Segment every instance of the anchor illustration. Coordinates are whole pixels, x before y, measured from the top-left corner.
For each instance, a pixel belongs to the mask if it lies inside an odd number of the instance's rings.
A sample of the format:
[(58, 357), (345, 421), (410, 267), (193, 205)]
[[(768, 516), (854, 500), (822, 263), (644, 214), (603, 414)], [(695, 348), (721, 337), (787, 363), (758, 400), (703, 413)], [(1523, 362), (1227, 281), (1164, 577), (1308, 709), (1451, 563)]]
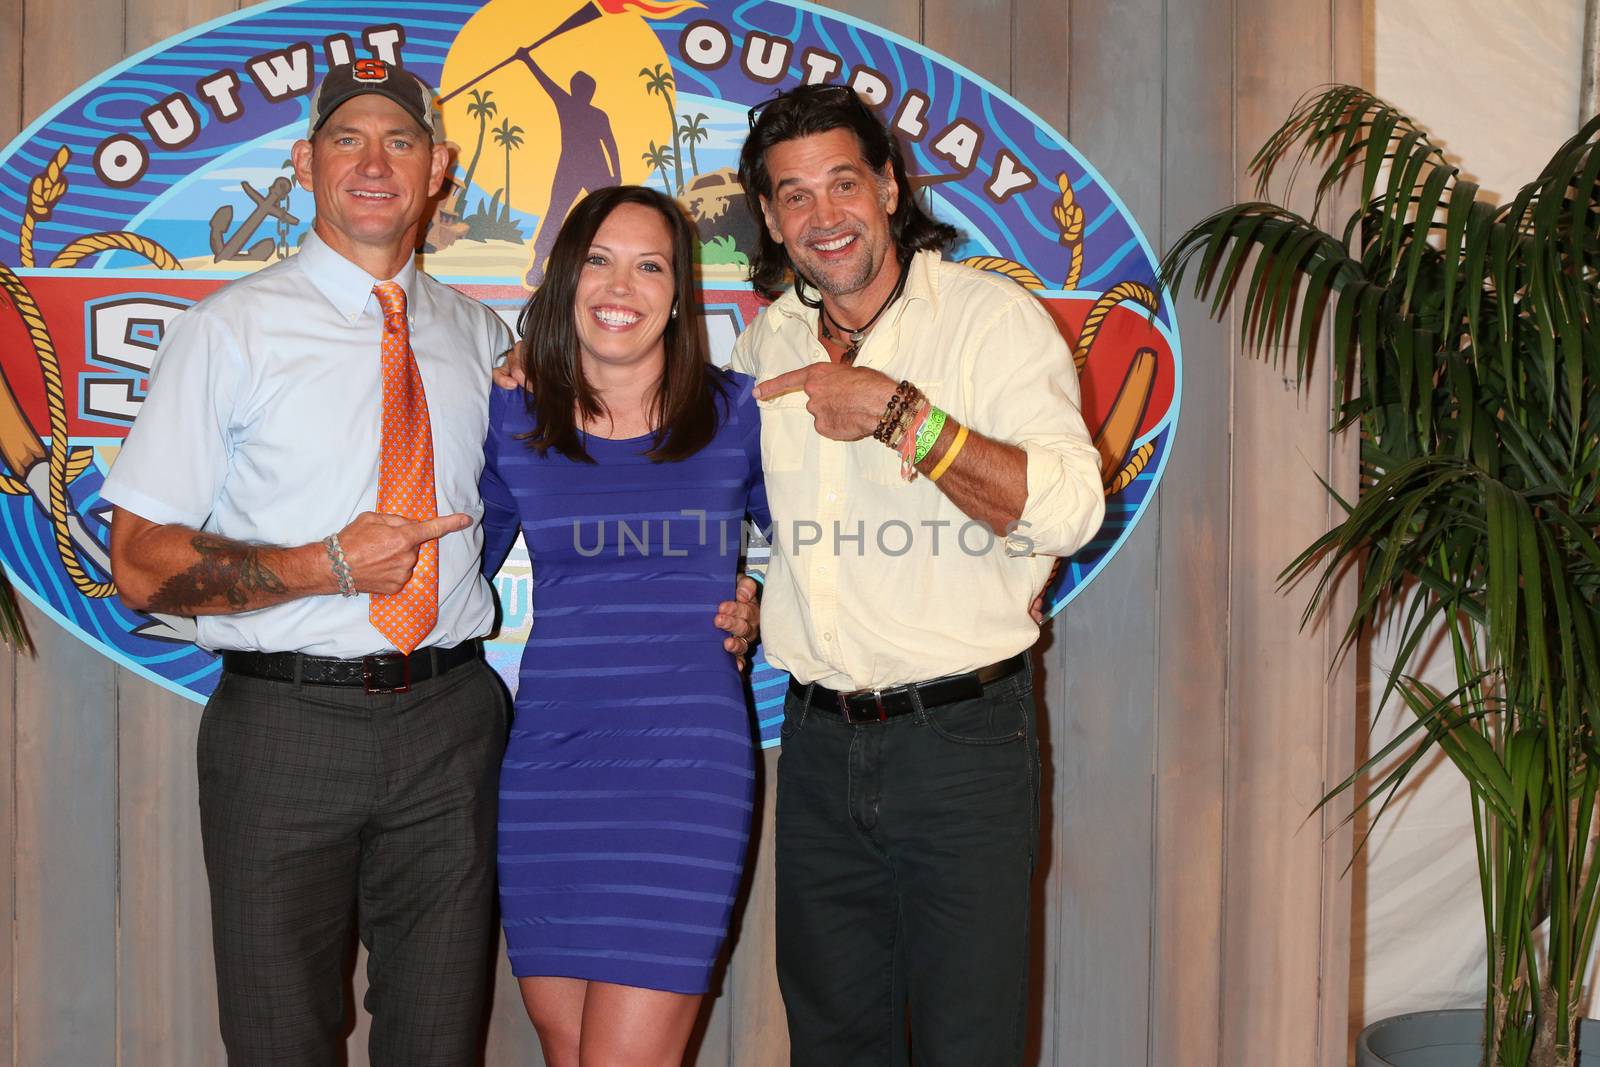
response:
[(276, 220), (284, 227), (298, 225), (300, 220), (288, 211), (287, 205), (293, 186), (288, 177), (278, 176), (268, 187), (265, 193), (257, 191), (246, 181), (240, 181), (241, 190), (253, 201), (254, 209), (231, 235), (224, 236), (233, 219), (233, 205), (223, 205), (212, 216), (210, 222), (210, 245), (214, 255), (214, 262), (264, 262), (272, 258), (278, 242), (270, 238), (263, 238), (246, 248), (246, 243), (269, 217)]

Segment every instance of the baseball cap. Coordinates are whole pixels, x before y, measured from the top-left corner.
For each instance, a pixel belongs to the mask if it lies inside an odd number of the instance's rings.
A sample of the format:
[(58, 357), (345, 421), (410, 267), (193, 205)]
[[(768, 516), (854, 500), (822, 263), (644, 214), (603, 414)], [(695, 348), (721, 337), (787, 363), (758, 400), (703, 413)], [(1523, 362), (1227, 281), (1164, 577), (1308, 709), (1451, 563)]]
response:
[(372, 94), (384, 96), (398, 105), (438, 142), (443, 140), (442, 123), (435, 104), (433, 91), (417, 77), (403, 68), (376, 58), (363, 58), (329, 69), (314, 95), (307, 135), (311, 137), (344, 102), (361, 95)]

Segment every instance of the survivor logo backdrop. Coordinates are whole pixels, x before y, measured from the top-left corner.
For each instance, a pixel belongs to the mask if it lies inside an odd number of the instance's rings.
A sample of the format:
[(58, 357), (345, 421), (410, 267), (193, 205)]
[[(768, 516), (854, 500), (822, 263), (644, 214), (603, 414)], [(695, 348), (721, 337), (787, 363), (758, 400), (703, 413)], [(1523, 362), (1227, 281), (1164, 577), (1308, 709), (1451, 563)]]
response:
[[(1036, 293), (1063, 326), (1084, 382), (1085, 414), (1101, 448), (1109, 511), (1101, 535), (1061, 569), (1050, 598), (1056, 611), (1098, 573), (1144, 511), (1168, 454), (1178, 408), (1180, 362), (1173, 309), (1155, 290), (1152, 252), (1113, 192), (1066, 141), (994, 87), (916, 44), (843, 15), (787, 0), (487, 0), (286, 0), (197, 27), (123, 63), (50, 110), (0, 154), (0, 464), (0, 557), (27, 596), (58, 621), (126, 666), (198, 700), (210, 692), (218, 669), (213, 656), (193, 646), (191, 621), (127, 611), (110, 582), (101, 481), (142, 401), (150, 361), (172, 319), (218, 285), (296, 252), (314, 213), (310, 194), (292, 183), (289, 149), (306, 127), (310, 91), (327, 67), (375, 56), (407, 66), (439, 89), (448, 137), (461, 148), (453, 182), (425, 235), (424, 268), (511, 318), (534, 284), (565, 213), (584, 190), (620, 182), (652, 184), (677, 197), (698, 225), (710, 337), (720, 362), (761, 306), (743, 280), (756, 232), (737, 183), (736, 160), (751, 106), (799, 82), (847, 82), (874, 104), (904, 142), (914, 181), (934, 211), (965, 235), (955, 258), (1008, 275)], [(493, 656), (509, 682), (532, 615), (528, 559), (517, 553), (497, 580), (507, 625)], [(775, 730), (784, 678), (759, 663), (754, 681), (760, 716)]]

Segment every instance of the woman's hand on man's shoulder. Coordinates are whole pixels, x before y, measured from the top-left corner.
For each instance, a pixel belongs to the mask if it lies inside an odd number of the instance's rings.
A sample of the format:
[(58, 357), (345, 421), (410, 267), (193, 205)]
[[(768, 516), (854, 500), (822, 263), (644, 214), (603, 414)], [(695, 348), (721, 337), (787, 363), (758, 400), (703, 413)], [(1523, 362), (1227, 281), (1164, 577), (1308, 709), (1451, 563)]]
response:
[(492, 369), (493, 382), (496, 387), (506, 389), (514, 389), (526, 387), (526, 376), (519, 363), (514, 358), (518, 350), (514, 347), (506, 351)]

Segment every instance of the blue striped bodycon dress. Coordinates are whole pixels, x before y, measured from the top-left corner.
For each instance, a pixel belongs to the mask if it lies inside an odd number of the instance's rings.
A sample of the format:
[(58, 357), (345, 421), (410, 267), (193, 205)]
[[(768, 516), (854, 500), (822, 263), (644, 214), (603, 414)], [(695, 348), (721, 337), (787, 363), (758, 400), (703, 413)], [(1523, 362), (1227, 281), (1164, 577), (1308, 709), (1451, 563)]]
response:
[(725, 937), (745, 858), (753, 804), (754, 740), (744, 685), (713, 621), (718, 603), (733, 596), (744, 516), (769, 525), (759, 457), (759, 418), (749, 378), (714, 370), (728, 393), (716, 437), (686, 461), (655, 464), (643, 455), (652, 440), (584, 440), (594, 464), (576, 463), (552, 451), (541, 458), (517, 437), (535, 426), (520, 391), (493, 390), (483, 486), (486, 573), (496, 571), (521, 528), (533, 563), (535, 623), (521, 663), (513, 726), (500, 777), (498, 865), (502, 912), (511, 963), (516, 976), (564, 976), (686, 993), (705, 993)]

